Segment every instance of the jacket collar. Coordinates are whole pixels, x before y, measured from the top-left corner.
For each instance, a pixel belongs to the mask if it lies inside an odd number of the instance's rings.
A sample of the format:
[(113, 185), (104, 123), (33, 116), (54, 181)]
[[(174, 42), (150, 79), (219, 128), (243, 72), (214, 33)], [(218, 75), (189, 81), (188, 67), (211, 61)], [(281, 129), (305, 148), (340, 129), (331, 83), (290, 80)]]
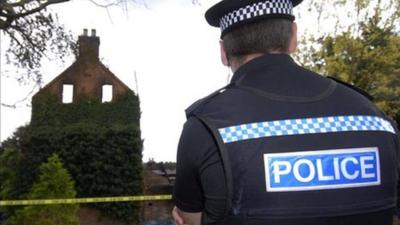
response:
[(250, 74), (262, 68), (265, 68), (271, 66), (282, 66), (295, 65), (295, 63), (291, 56), (287, 54), (266, 54), (259, 57), (253, 59), (238, 68), (238, 69), (233, 75), (232, 80), (231, 78), (231, 83), (237, 83), (246, 78), (248, 74)]

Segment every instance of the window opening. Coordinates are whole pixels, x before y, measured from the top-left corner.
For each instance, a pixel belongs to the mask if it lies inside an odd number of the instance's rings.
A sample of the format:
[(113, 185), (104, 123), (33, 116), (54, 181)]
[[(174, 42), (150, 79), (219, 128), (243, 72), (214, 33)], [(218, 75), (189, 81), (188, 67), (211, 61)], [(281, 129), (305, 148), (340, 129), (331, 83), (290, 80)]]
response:
[(73, 101), (73, 85), (69, 84), (63, 84), (62, 102), (62, 103), (66, 104), (68, 103), (72, 103)]
[(107, 102), (111, 102), (112, 101), (113, 93), (113, 86), (111, 85), (103, 85), (102, 88), (102, 101), (103, 103)]

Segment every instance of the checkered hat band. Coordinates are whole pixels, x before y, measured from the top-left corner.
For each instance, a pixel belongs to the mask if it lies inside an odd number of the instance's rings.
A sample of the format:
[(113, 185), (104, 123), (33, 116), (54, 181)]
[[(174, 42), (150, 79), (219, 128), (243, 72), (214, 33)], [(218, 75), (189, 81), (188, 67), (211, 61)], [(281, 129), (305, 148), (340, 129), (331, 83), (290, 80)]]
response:
[(354, 116), (346, 116), (324, 117), (300, 119), (295, 119), (261, 122), (252, 123), (228, 127), (218, 129), (224, 143), (228, 143), (258, 138), (295, 135), (312, 134), (317, 134), (337, 132), (360, 131), (383, 131), (395, 134), (395, 131), (390, 122), (379, 117), (371, 116), (363, 116), (358, 115)]
[(222, 32), (231, 26), (239, 22), (246, 20), (251, 19), (255, 17), (273, 14), (293, 15), (293, 5), (291, 0), (267, 0), (267, 1), (255, 3), (241, 8), (227, 14), (220, 19), (220, 27)]

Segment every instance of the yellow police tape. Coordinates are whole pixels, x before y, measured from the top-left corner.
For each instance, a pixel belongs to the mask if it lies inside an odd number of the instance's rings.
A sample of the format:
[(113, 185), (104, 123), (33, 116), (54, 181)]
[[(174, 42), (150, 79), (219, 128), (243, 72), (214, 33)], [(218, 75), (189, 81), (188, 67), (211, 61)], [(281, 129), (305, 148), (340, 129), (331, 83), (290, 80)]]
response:
[(8, 200), (0, 201), (0, 206), (13, 206), (34, 205), (43, 205), (66, 204), (70, 204), (93, 203), (98, 203), (115, 202), (119, 202), (142, 201), (154, 201), (171, 200), (173, 196), (169, 195), (149, 195), (145, 196), (130, 196), (108, 197), (82, 198), (64, 199), (47, 199), (25, 200)]

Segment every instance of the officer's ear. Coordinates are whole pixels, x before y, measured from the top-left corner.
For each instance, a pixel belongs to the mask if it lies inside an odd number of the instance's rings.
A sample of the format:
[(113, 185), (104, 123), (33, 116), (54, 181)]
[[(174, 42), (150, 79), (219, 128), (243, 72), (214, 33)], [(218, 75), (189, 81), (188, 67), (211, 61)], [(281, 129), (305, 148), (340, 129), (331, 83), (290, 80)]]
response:
[(297, 34), (297, 25), (294, 21), (292, 24), (292, 36), (290, 40), (288, 52), (290, 53), (288, 54), (294, 53), (296, 51), (298, 43)]
[(220, 49), (221, 61), (224, 66), (228, 66), (229, 68), (230, 64), (224, 47), (223, 42), (224, 41), (220, 40)]

